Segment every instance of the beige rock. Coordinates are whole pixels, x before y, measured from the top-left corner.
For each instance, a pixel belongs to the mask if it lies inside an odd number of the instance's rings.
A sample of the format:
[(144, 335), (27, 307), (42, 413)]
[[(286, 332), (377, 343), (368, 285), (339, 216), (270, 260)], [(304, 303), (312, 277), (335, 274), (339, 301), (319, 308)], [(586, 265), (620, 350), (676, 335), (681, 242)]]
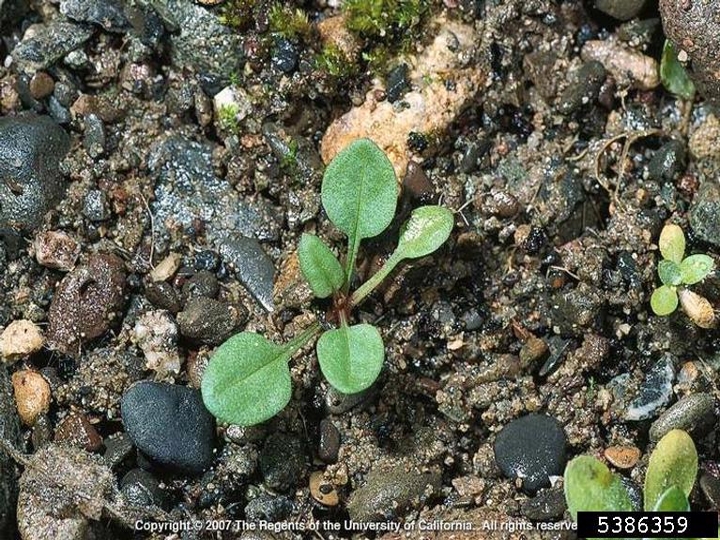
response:
[(5, 362), (13, 362), (23, 357), (28, 356), (40, 350), (43, 346), (45, 341), (42, 332), (35, 324), (28, 320), (18, 320), (12, 322), (0, 335), (0, 354)]
[(317, 24), (317, 28), (320, 39), (325, 46), (332, 46), (338, 48), (348, 59), (352, 59), (360, 52), (360, 44), (356, 36), (347, 28), (344, 15), (338, 15), (330, 17), (324, 19)]
[(311, 495), (315, 500), (326, 506), (337, 506), (339, 502), (339, 496), (334, 485), (325, 479), (323, 472), (319, 471), (311, 473), (309, 480), (309, 487)]
[(656, 88), (660, 83), (658, 62), (653, 58), (631, 49), (621, 43), (611, 40), (593, 40), (586, 43), (581, 52), (581, 57), (586, 61), (599, 61), (615, 78), (621, 84), (630, 84), (642, 90), (650, 90)]
[(473, 27), (454, 21), (448, 21), (442, 16), (435, 19), (432, 25), (438, 29), (435, 39), (416, 57), (405, 60), (412, 67), (409, 76), (413, 89), (404, 95), (401, 103), (394, 104), (380, 98), (384, 93), (380, 83), (368, 92), (365, 102), (337, 119), (329, 126), (321, 142), (321, 157), (328, 164), (336, 154), (357, 138), (370, 138), (388, 155), (400, 180), (404, 177), (410, 156), (407, 140), (410, 133), (435, 134), (443, 132), (485, 83), (487, 71), (473, 62), (475, 43), (475, 32)]
[(69, 271), (73, 269), (78, 257), (80, 253), (80, 246), (77, 241), (65, 233), (60, 231), (48, 231), (39, 233), (36, 237), (33, 244), (36, 258), (39, 264), (47, 267), (64, 271)]
[(171, 253), (163, 259), (150, 273), (150, 277), (153, 281), (158, 282), (165, 281), (174, 275), (179, 268), (183, 257), (177, 253)]
[(12, 382), (19, 416), (23, 423), (30, 426), (34, 424), (39, 415), (48, 412), (51, 399), (51, 391), (48, 382), (37, 372), (29, 370), (20, 370), (12, 375)]
[(714, 159), (720, 157), (720, 120), (713, 114), (708, 114), (692, 133), (689, 140), (688, 147), (691, 155), (697, 159)]

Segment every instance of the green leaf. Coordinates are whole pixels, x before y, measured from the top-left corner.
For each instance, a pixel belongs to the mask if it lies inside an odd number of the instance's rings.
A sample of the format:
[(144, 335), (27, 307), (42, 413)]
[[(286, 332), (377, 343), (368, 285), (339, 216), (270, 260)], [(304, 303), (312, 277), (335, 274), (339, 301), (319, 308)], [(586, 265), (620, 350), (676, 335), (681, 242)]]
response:
[(651, 298), (651, 308), (656, 315), (663, 316), (669, 315), (677, 309), (678, 303), (678, 298), (677, 293), (674, 287), (663, 285), (653, 291)]
[(664, 226), (661, 232), (659, 242), (659, 248), (663, 258), (680, 264), (683, 259), (686, 245), (685, 238), (682, 228), (674, 224), (669, 224)]
[(385, 356), (384, 345), (378, 330), (374, 326), (367, 324), (361, 324), (353, 326), (344, 326), (338, 329), (327, 331), (319, 339), (317, 345), (317, 355), (322, 372), (330, 384), (339, 391), (346, 394), (352, 394), (360, 392), (371, 386), (381, 371)]
[(688, 512), (690, 509), (688, 499), (684, 492), (677, 486), (671, 486), (660, 496), (652, 510), (656, 512), (664, 511), (667, 512)]
[(684, 66), (679, 62), (676, 49), (674, 43), (670, 40), (666, 40), (661, 58), (660, 71), (660, 75), (663, 85), (669, 92), (682, 99), (691, 100), (695, 94), (695, 87)]
[(437, 250), (449, 237), (454, 225), (454, 218), (452, 212), (443, 206), (424, 206), (413, 210), (409, 219), (404, 225), (401, 231), (399, 242), (394, 255), (402, 259), (423, 257)]
[(682, 284), (691, 285), (700, 282), (709, 274), (714, 270), (714, 261), (710, 256), (702, 254), (698, 254), (696, 255), (692, 255), (684, 259), (679, 266), (680, 274), (681, 272)]
[(684, 431), (675, 429), (671, 431), (660, 440), (650, 457), (645, 481), (644, 496), (644, 507), (646, 511), (655, 507), (661, 497), (670, 487), (675, 486), (681, 490), (688, 498), (695, 482), (698, 468), (698, 457), (695, 446), (690, 436)]
[(202, 396), (206, 407), (215, 417), (224, 422), (246, 426), (257, 424), (269, 419), (285, 407), (291, 398), (291, 379), (288, 363), (295, 350), (288, 347), (282, 347), (272, 343), (259, 334), (244, 332), (232, 337), (220, 346), (212, 357), (204, 373), (201, 385)]
[(341, 264), (329, 248), (316, 236), (308, 234), (303, 234), (298, 247), (298, 254), (301, 271), (307, 280), (316, 297), (325, 299), (343, 287), (345, 278)]
[(380, 148), (369, 139), (357, 139), (336, 155), (325, 170), (321, 191), (322, 203), (329, 218), (349, 239), (348, 265), (346, 272), (348, 283), (353, 269), (360, 241), (365, 238), (377, 236), (388, 227), (395, 214), (398, 194), (398, 184), (392, 164)]
[(661, 280), (664, 285), (676, 286), (682, 284), (682, 275), (680, 265), (674, 261), (663, 259), (658, 264), (658, 274)]
[(632, 511), (633, 507), (626, 489), (623, 485), (620, 477), (609, 470), (607, 466), (592, 456), (583, 455), (577, 457), (570, 461), (566, 467), (564, 475), (564, 489), (566, 501), (571, 515), (576, 521), (578, 511)]

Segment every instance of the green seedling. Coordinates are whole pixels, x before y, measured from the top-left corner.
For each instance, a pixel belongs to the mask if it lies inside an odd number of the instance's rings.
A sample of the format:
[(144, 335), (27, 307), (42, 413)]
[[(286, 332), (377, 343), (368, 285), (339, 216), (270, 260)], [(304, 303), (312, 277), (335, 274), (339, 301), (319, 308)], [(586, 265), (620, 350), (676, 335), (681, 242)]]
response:
[[(322, 203), (329, 218), (348, 238), (348, 250), (344, 266), (329, 247), (315, 235), (303, 234), (298, 247), (298, 256), (301, 270), (316, 297), (333, 299), (328, 321), (333, 327), (325, 330), (317, 341), (316, 352), (321, 371), (332, 386), (343, 394), (359, 393), (372, 385), (381, 372), (385, 355), (383, 340), (378, 329), (369, 324), (350, 324), (352, 312), (403, 260), (423, 257), (437, 250), (449, 237), (454, 225), (453, 213), (441, 206), (424, 206), (415, 209), (401, 229), (397, 247), (381, 268), (353, 293), (350, 289), (361, 241), (379, 235), (389, 226), (395, 214), (398, 195), (398, 183), (391, 163), (382, 151), (369, 139), (359, 139), (352, 143), (334, 158), (325, 171), (321, 191)], [(211, 358), (202, 380), (202, 396), (207, 409), (220, 420), (232, 424), (253, 425), (271, 418), (286, 406), (291, 396), (291, 378), (288, 364), (293, 355), (314, 339), (322, 330), (321, 323), (314, 323), (286, 345), (276, 345), (257, 333), (242, 332), (223, 343)]]
[[(681, 430), (672, 430), (660, 440), (650, 457), (644, 484), (644, 511), (663, 511), (686, 512), (690, 510), (688, 499), (694, 485), (698, 470), (698, 457), (694, 443), (688, 434)], [(567, 464), (564, 475), (564, 492), (569, 511), (573, 519), (577, 521), (577, 512), (584, 511), (624, 512), (636, 510), (620, 476), (614, 473), (603, 463), (594, 457), (583, 455), (575, 458)]]
[(682, 99), (689, 100), (693, 100), (695, 93), (695, 86), (682, 63), (678, 60), (678, 56), (676, 48), (672, 41), (666, 40), (664, 46), (660, 66), (660, 76), (663, 86), (672, 94)]
[(658, 245), (663, 259), (658, 263), (658, 273), (662, 285), (653, 291), (651, 298), (651, 307), (656, 315), (665, 316), (674, 312), (680, 303), (686, 314), (699, 326), (705, 328), (712, 328), (715, 322), (714, 311), (708, 300), (685, 287), (700, 282), (714, 270), (714, 261), (710, 256), (703, 254), (690, 255), (684, 258), (686, 241), (682, 230), (678, 225), (670, 224), (665, 226), (661, 232)]

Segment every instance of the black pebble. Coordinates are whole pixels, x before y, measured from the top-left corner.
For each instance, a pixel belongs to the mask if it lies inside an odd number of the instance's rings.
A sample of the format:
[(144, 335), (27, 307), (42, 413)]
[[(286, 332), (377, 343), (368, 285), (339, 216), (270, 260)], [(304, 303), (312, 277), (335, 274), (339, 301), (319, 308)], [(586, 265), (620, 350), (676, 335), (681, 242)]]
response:
[(215, 434), (215, 420), (203, 405), (200, 392), (184, 386), (146, 381), (141, 381), (130, 388), (123, 397), (121, 403), (121, 414), (126, 431), (138, 449), (146, 455), (155, 463), (177, 471), (189, 473), (199, 473), (211, 465), (214, 457), (213, 450)]
[(494, 446), (495, 460), (505, 476), (512, 479), (522, 477), (522, 488), (525, 492), (534, 493), (539, 489), (550, 485), (549, 476), (563, 474), (566, 461), (566, 437), (560, 423), (552, 417), (538, 414), (530, 414), (510, 422), (497, 436)]

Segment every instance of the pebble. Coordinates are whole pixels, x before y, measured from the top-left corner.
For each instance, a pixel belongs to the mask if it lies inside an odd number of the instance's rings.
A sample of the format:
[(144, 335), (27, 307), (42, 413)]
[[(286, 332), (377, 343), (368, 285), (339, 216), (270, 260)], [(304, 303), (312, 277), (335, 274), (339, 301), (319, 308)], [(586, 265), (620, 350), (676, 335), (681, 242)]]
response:
[(244, 510), (245, 514), (245, 519), (250, 522), (266, 521), (271, 522), (280, 522), (289, 516), (294, 508), (293, 501), (286, 497), (263, 493), (249, 501)]
[(156, 265), (150, 273), (151, 280), (155, 282), (161, 282), (166, 281), (175, 275), (175, 274), (180, 267), (182, 262), (182, 256), (178, 253), (171, 252), (161, 262)]
[(268, 311), (274, 311), (273, 292), (274, 285), (275, 267), (273, 261), (264, 251), (256, 239), (236, 235), (225, 240), (220, 247), (220, 253), (226, 263), (231, 264), (241, 282), (259, 303)]
[(219, 283), (215, 275), (207, 271), (200, 271), (187, 280), (183, 286), (182, 291), (183, 297), (186, 299), (196, 296), (200, 296), (208, 298), (216, 298), (220, 289)]
[(119, 319), (124, 301), (125, 273), (123, 261), (115, 255), (107, 254), (95, 254), (88, 259), (87, 264), (79, 267), (68, 274), (60, 283), (54, 295), (49, 311), (48, 347), (69, 355), (79, 354), (82, 344), (103, 334), (109, 329), (114, 320)]
[(717, 247), (720, 247), (720, 188), (715, 181), (708, 180), (701, 184), (698, 192), (694, 198), (690, 211), (690, 217), (689, 222), (694, 234), (700, 239)]
[(657, 416), (658, 412), (669, 403), (673, 393), (672, 385), (675, 375), (672, 359), (666, 355), (649, 369), (644, 380), (640, 385), (638, 396), (630, 403), (625, 412), (624, 419), (630, 421), (639, 421)]
[(701, 490), (708, 501), (711, 505), (711, 509), (714, 511), (720, 511), (720, 479), (707, 473), (703, 473), (699, 480), (699, 485)]
[(604, 297), (599, 294), (597, 289), (581, 281), (578, 286), (569, 290), (563, 290), (554, 296), (551, 308), (552, 324), (560, 330), (561, 335), (565, 336), (572, 335), (580, 336), (586, 334), (587, 329), (601, 324), (605, 302)]
[(165, 492), (162, 488), (158, 479), (149, 472), (139, 468), (133, 468), (125, 474), (120, 482), (120, 489), (129, 504), (137, 506), (149, 506), (153, 505), (157, 507), (162, 508), (167, 505), (167, 496)]
[(288, 74), (292, 72), (296, 69), (299, 57), (297, 49), (291, 41), (283, 38), (276, 39), (276, 42), (274, 52), (272, 59), (272, 65), (282, 72)]
[(386, 87), (387, 99), (390, 103), (396, 102), (410, 87), (408, 76), (409, 71), (407, 64), (401, 63), (393, 68), (387, 75)]
[(23, 423), (29, 426), (34, 424), (39, 415), (49, 412), (51, 397), (51, 390), (49, 384), (42, 375), (37, 372), (29, 370), (20, 370), (12, 374), (12, 382), (18, 414)]
[(147, 381), (142, 381), (132, 386), (123, 396), (121, 402), (121, 415), (126, 431), (138, 449), (155, 463), (173, 470), (190, 474), (197, 474), (210, 466), (214, 460), (215, 420), (203, 405), (200, 392), (183, 386)]
[(40, 225), (46, 212), (61, 200), (65, 192), (65, 183), (59, 171), (59, 165), (70, 147), (68, 135), (49, 116), (27, 115), (0, 118), (0, 200), (0, 229), (9, 228), (21, 232), (30, 232)]
[(566, 460), (566, 437), (561, 425), (554, 417), (538, 414), (530, 414), (512, 421), (499, 432), (494, 443), (494, 454), (498, 466), (505, 476), (512, 479), (521, 478), (522, 489), (528, 493), (534, 493), (539, 489), (550, 485), (549, 477), (562, 475)]
[(91, 189), (86, 194), (83, 201), (83, 215), (93, 222), (99, 222), (107, 220), (111, 217), (111, 214), (107, 197), (103, 192), (97, 189)]
[(584, 61), (598, 61), (607, 69), (620, 84), (631, 84), (641, 90), (651, 90), (657, 87), (660, 83), (658, 62), (653, 58), (629, 48), (620, 42), (612, 40), (601, 41), (597, 40), (592, 40), (585, 43), (580, 54)]
[(103, 440), (97, 431), (84, 414), (77, 412), (73, 412), (65, 417), (58, 425), (55, 434), (54, 441), (60, 443), (64, 443), (84, 449), (89, 452), (95, 452), (101, 448)]
[(212, 345), (218, 345), (222, 343), (238, 331), (240, 327), (248, 318), (247, 309), (243, 306), (230, 304), (209, 298), (199, 296), (190, 298), (182, 311), (177, 314), (177, 321), (181, 334), (188, 338)]
[(341, 440), (339, 431), (332, 421), (328, 419), (322, 419), (319, 426), (320, 436), (318, 454), (319, 458), (326, 463), (335, 463), (337, 460), (339, 452)]
[(181, 309), (181, 304), (177, 293), (171, 284), (163, 281), (148, 283), (145, 288), (145, 296), (154, 306), (168, 311), (173, 314), (178, 313)]
[(659, 181), (668, 182), (672, 182), (678, 174), (682, 173), (685, 169), (686, 161), (686, 148), (684, 143), (674, 138), (660, 147), (653, 156), (648, 165), (648, 171), (650, 178)]
[(650, 427), (649, 435), (651, 442), (657, 442), (672, 429), (680, 429), (689, 433), (697, 440), (709, 433), (715, 426), (717, 419), (715, 413), (715, 400), (710, 394), (701, 393), (685, 396), (665, 411)]
[(43, 266), (67, 272), (73, 269), (81, 250), (79, 243), (69, 235), (61, 231), (48, 231), (39, 233), (36, 236), (33, 245), (37, 262)]
[(566, 115), (572, 114), (587, 105), (594, 103), (603, 84), (607, 76), (607, 72), (603, 64), (597, 61), (588, 61), (571, 76), (572, 79), (570, 83), (560, 96), (558, 102), (558, 110), (561, 114)]
[(7, 326), (0, 336), (0, 354), (4, 362), (11, 363), (41, 350), (45, 341), (41, 330), (32, 321), (22, 319), (14, 321)]
[(127, 31), (131, 26), (124, 12), (122, 3), (117, 0), (61, 0), (60, 5), (60, 12), (68, 18), (81, 23), (87, 23), (99, 26), (105, 31), (120, 33)]
[(260, 465), (265, 485), (271, 489), (279, 491), (287, 491), (294, 488), (305, 473), (307, 467), (305, 454), (302, 443), (298, 438), (292, 435), (283, 433), (274, 433), (268, 437), (261, 452), (260, 459)]
[[(83, 142), (84, 147), (92, 158), (99, 158), (106, 152), (107, 138), (105, 126), (101, 118), (95, 114), (90, 114), (85, 117), (85, 128)], [(108, 206), (106, 202), (104, 206)], [(108, 219), (103, 218), (97, 220)]]
[(325, 397), (325, 406), (327, 411), (331, 414), (342, 414), (373, 399), (377, 393), (377, 386), (374, 385), (364, 391), (354, 394), (343, 394), (329, 385)]
[(43, 71), (39, 71), (32, 76), (29, 83), (29, 90), (33, 98), (39, 100), (46, 98), (54, 92), (55, 82), (52, 77)]
[(133, 442), (127, 434), (128, 433), (120, 432), (107, 437), (104, 442), (105, 444), (105, 450), (103, 454), (103, 460), (108, 467), (113, 468), (117, 467), (130, 457), (133, 451)]
[(84, 25), (68, 22), (58, 18), (45, 25), (38, 25), (37, 30), (30, 35), (26, 34), (22, 41), (13, 49), (11, 55), (20, 70), (30, 74), (47, 69), (72, 51), (83, 45), (94, 33), (92, 29)]
[(567, 508), (564, 493), (562, 489), (549, 489), (541, 490), (536, 496), (527, 499), (521, 503), (520, 510), (522, 515), (533, 521), (554, 521), (560, 519)]
[(626, 445), (619, 445), (617, 446), (610, 446), (604, 450), (604, 455), (608, 461), (614, 466), (620, 469), (631, 469), (636, 465), (641, 455), (641, 451), (637, 447)]
[(595, 7), (599, 10), (614, 18), (622, 21), (626, 21), (631, 19), (640, 13), (645, 5), (647, 0), (595, 0)]
[(309, 488), (311, 496), (317, 501), (325, 506), (331, 507), (339, 505), (339, 496), (335, 487), (331, 482), (325, 480), (323, 472), (319, 471), (315, 471), (310, 475), (309, 482)]
[(162, 310), (156, 310), (147, 312), (140, 316), (135, 324), (133, 332), (138, 345), (145, 355), (145, 367), (157, 373), (158, 378), (163, 379), (169, 376), (175, 376), (179, 374), (182, 366), (182, 360), (179, 355), (177, 346), (178, 334), (178, 328), (174, 319), (169, 312)]
[(347, 510), (351, 519), (357, 522), (381, 522), (394, 521), (404, 516), (408, 511), (421, 508), (427, 499), (439, 493), (441, 485), (441, 475), (437, 472), (420, 472), (413, 470), (406, 470), (402, 465), (390, 470), (373, 469), (368, 475), (365, 485), (354, 491), (347, 505)]

